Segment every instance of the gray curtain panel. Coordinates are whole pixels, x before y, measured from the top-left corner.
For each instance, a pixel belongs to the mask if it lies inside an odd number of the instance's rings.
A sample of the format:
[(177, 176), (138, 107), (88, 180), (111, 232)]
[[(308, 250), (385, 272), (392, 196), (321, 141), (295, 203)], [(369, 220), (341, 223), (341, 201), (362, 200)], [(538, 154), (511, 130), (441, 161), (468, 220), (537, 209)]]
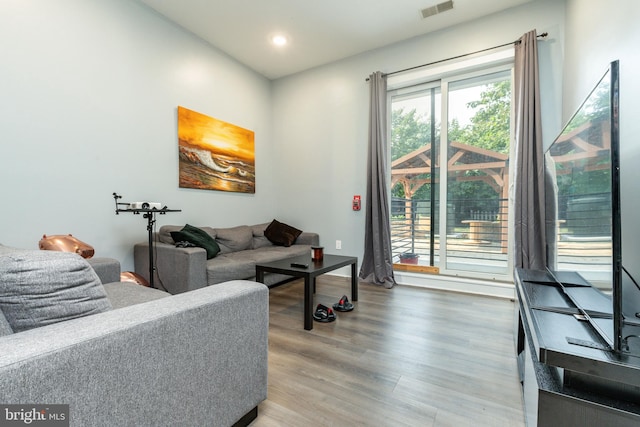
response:
[(514, 245), (514, 266), (530, 269), (544, 269), (546, 264), (545, 213), (544, 184), (544, 166), (540, 109), (539, 73), (538, 68), (537, 35), (534, 30), (523, 35), (515, 47), (514, 97), (515, 101), (515, 144), (514, 219), (515, 228)]
[(389, 191), (386, 178), (387, 156), (387, 88), (386, 77), (380, 72), (376, 72), (369, 77), (370, 91), (369, 138), (367, 176), (365, 240), (364, 254), (359, 276), (362, 281), (390, 288), (395, 285), (393, 270), (390, 226)]

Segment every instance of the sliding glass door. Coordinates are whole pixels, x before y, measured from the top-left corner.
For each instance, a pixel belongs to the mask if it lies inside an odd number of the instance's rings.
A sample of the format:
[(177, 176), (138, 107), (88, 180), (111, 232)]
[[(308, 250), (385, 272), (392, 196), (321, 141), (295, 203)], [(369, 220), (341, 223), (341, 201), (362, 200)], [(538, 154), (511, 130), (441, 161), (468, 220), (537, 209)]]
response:
[(436, 262), (438, 241), (439, 213), (438, 162), (440, 142), (441, 104), (441, 94), (438, 82), (396, 91), (391, 98), (391, 160), (391, 213), (392, 247), (395, 262), (405, 264), (434, 266)]
[(415, 265), (414, 270), (420, 271), (420, 266), (437, 267), (440, 271), (455, 274), (471, 273), (475, 276), (507, 277), (509, 271), (508, 244), (508, 186), (509, 182), (508, 163), (510, 137), (511, 97), (511, 75), (510, 66), (463, 75), (453, 76), (426, 84), (395, 90), (390, 93), (391, 115), (391, 197), (392, 239), (394, 262), (404, 267)]

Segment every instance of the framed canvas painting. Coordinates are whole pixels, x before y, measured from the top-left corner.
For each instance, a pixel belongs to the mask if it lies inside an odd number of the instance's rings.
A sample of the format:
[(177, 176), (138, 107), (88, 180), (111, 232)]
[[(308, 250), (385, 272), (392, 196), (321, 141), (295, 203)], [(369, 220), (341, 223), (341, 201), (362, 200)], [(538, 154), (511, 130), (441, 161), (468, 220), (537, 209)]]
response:
[(185, 188), (250, 193), (255, 193), (255, 161), (254, 132), (240, 127), (179, 106), (178, 111), (179, 174), (179, 188)]

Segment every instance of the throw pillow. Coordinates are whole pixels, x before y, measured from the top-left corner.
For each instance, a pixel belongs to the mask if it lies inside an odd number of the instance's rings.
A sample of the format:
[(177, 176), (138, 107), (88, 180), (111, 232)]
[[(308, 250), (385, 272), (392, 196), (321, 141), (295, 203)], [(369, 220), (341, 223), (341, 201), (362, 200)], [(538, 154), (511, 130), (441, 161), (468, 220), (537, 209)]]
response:
[(264, 232), (264, 234), (273, 244), (287, 247), (291, 246), (302, 232), (296, 228), (284, 223), (279, 222), (274, 219), (267, 227)]
[(17, 250), (10, 253), (0, 254), (0, 308), (14, 332), (18, 332), (63, 321), (111, 310), (111, 306), (99, 278), (87, 261), (75, 253), (48, 251)]
[(187, 224), (179, 231), (170, 232), (175, 243), (186, 241), (193, 244), (198, 247), (204, 248), (207, 253), (207, 259), (212, 259), (220, 252), (220, 248), (216, 241), (207, 233), (201, 229)]

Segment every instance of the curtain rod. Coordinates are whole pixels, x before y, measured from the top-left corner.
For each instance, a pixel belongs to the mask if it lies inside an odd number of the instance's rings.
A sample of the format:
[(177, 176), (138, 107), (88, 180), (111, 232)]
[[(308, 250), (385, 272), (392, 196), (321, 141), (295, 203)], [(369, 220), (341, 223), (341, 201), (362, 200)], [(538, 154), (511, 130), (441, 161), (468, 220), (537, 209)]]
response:
[[(384, 77), (405, 72), (424, 67), (464, 57), (473, 55), (487, 51), (504, 47), (514, 44), (518, 44), (522, 41), (519, 38), (518, 40), (511, 42), (495, 46), (472, 52), (448, 58), (404, 69), (395, 71), (388, 73), (383, 73)], [(536, 36), (539, 38), (546, 38), (549, 34), (546, 32)], [(369, 81), (370, 79), (368, 77), (364, 81)]]

